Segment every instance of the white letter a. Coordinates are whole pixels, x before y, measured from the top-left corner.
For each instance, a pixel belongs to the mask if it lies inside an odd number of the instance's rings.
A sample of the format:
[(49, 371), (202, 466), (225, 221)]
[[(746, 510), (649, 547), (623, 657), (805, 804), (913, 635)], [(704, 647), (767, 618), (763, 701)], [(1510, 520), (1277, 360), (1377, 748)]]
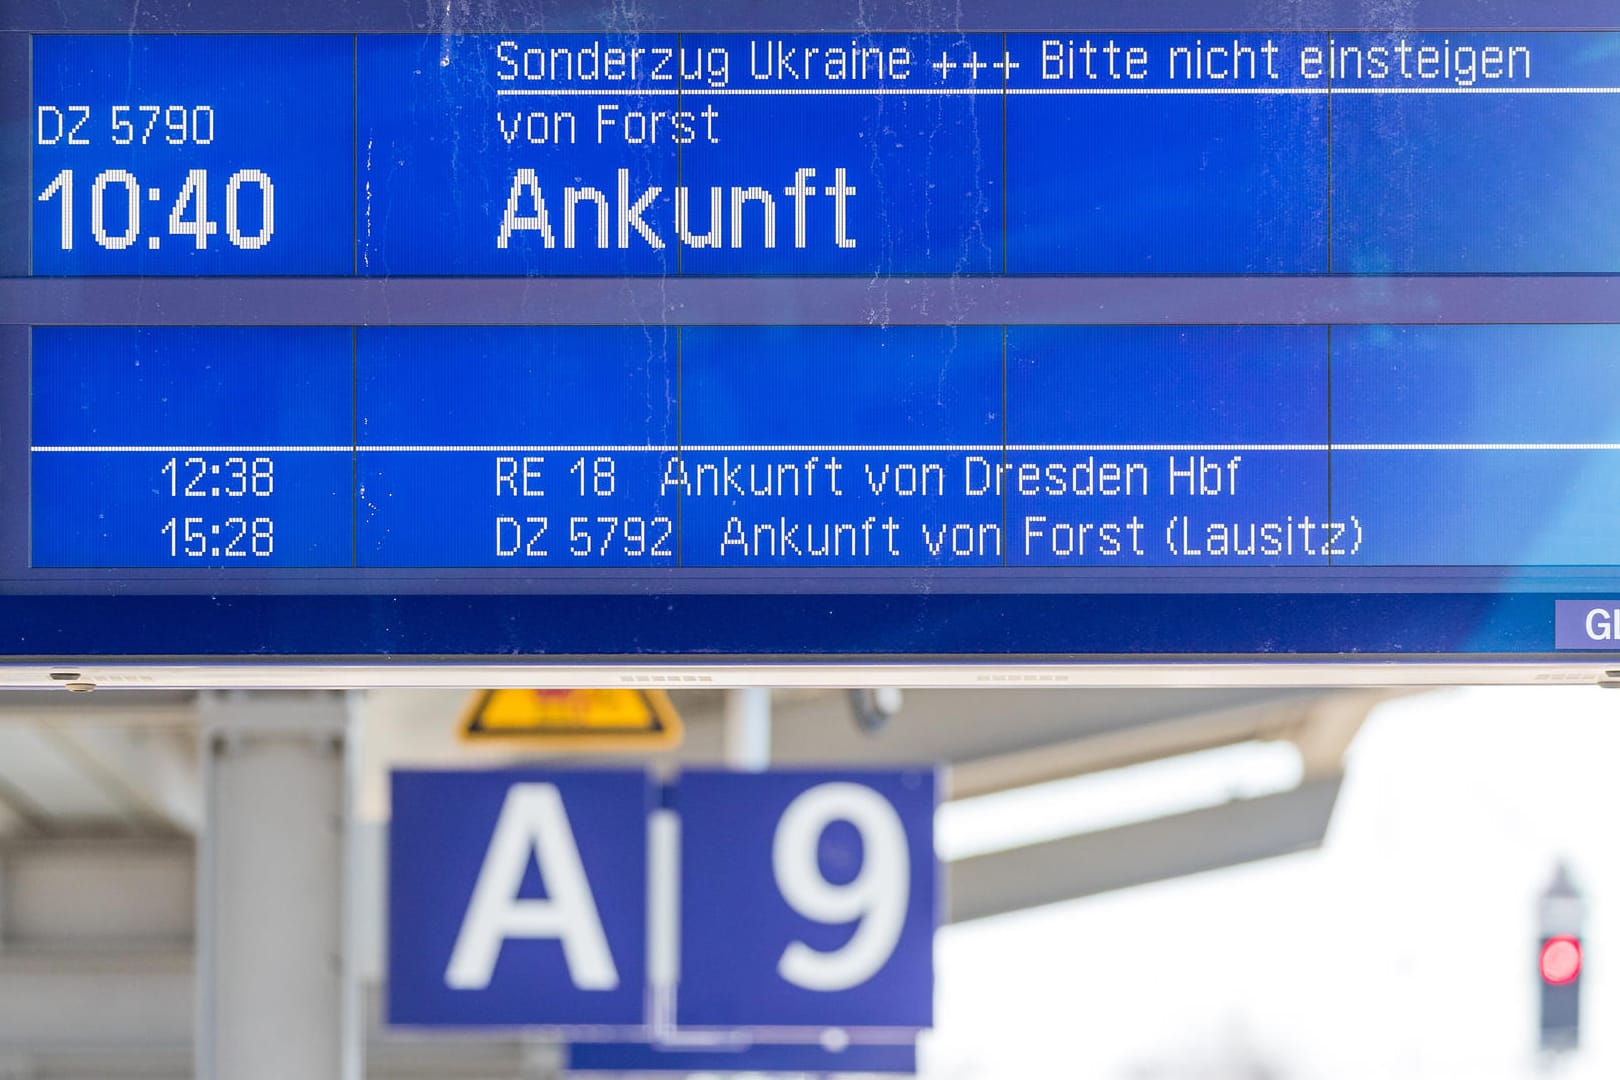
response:
[[(536, 171), (532, 169), (519, 169), (511, 186), (497, 241), (497, 247), (503, 250), (508, 249), (513, 232), (522, 231), (539, 231), (545, 248), (555, 248), (555, 238), (550, 226), (548, 211)], [(520, 201), (526, 193), (532, 194), (534, 213), (529, 215), (520, 214)]]
[[(619, 979), (559, 791), (551, 784), (515, 784), (507, 794), (445, 974), (446, 984), (453, 989), (479, 990), (488, 987), (501, 947), (507, 938), (555, 938), (560, 940), (573, 984), (581, 990), (616, 990)], [(531, 855), (537, 862), (547, 895), (546, 899), (517, 898)]]

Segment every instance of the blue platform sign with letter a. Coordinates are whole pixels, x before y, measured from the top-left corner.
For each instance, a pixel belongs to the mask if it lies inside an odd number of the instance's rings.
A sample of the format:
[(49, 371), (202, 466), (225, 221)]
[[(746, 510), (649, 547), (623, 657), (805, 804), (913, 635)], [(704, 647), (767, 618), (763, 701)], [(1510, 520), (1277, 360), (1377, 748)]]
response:
[(776, 772), (757, 774), (690, 772), (683, 775), (673, 797), (682, 831), (682, 962), (676, 1018), (678, 1026), (742, 1028), (771, 1026), (924, 1028), (932, 1025), (932, 945), (939, 897), (932, 825), (937, 800), (933, 771)]
[(394, 773), (393, 816), (390, 837), (389, 1020), (396, 1024), (475, 1026), (634, 1026), (644, 1021), (646, 945), (645, 918), (649, 785), (643, 772), (534, 771)]

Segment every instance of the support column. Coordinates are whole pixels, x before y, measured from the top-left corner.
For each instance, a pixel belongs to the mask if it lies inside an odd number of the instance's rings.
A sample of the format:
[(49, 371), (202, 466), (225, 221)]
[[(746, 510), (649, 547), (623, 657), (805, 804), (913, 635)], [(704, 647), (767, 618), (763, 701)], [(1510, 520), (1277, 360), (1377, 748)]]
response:
[(199, 844), (198, 880), (196, 1074), (201, 1080), (359, 1080), (363, 1066), (360, 1021), (344, 941), (349, 778), (346, 771), (349, 707), (340, 692), (230, 692), (211, 695), (201, 704), (206, 816)]
[(770, 688), (743, 688), (728, 690), (725, 707), (725, 743), (726, 763), (734, 768), (747, 771), (763, 771), (769, 768), (771, 753), (772, 704)]

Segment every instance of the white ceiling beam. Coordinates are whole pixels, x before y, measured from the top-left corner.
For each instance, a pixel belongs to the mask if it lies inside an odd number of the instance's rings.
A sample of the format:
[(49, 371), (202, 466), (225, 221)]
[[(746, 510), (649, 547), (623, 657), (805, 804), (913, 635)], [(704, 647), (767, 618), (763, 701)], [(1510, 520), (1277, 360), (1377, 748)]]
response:
[(17, 841), (0, 846), (0, 956), (65, 955), (190, 952), (195, 921), (194, 851), (191, 842), (96, 838)]
[(947, 922), (962, 922), (1080, 898), (1320, 847), (1340, 788), (1340, 777), (1309, 780), (1289, 792), (1230, 802), (1214, 807), (960, 860), (947, 864)]
[(140, 831), (197, 833), (203, 818), (202, 778), (196, 731), (141, 726), (76, 724), (49, 728), (53, 741), (66, 754), (73, 757), (85, 774), (98, 782)]

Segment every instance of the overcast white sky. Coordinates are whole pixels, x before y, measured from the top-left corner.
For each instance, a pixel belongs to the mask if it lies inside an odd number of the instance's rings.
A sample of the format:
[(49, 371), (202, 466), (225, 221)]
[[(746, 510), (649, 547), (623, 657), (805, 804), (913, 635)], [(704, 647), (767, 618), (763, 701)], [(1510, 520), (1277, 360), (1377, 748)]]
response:
[(924, 1049), (924, 1073), (933, 1080), (1072, 1078), (1357, 1078), (1455, 1077), (1473, 1080), (1541, 1076), (1535, 1054), (1535, 902), (1559, 855), (1567, 856), (1589, 901), (1582, 1052), (1555, 1075), (1574, 1078), (1620, 1077), (1620, 692), (1581, 688), (1453, 689), (1394, 702), (1377, 710), (1351, 750), (1348, 778), (1323, 850), (946, 929), (938, 941), (938, 1027)]

